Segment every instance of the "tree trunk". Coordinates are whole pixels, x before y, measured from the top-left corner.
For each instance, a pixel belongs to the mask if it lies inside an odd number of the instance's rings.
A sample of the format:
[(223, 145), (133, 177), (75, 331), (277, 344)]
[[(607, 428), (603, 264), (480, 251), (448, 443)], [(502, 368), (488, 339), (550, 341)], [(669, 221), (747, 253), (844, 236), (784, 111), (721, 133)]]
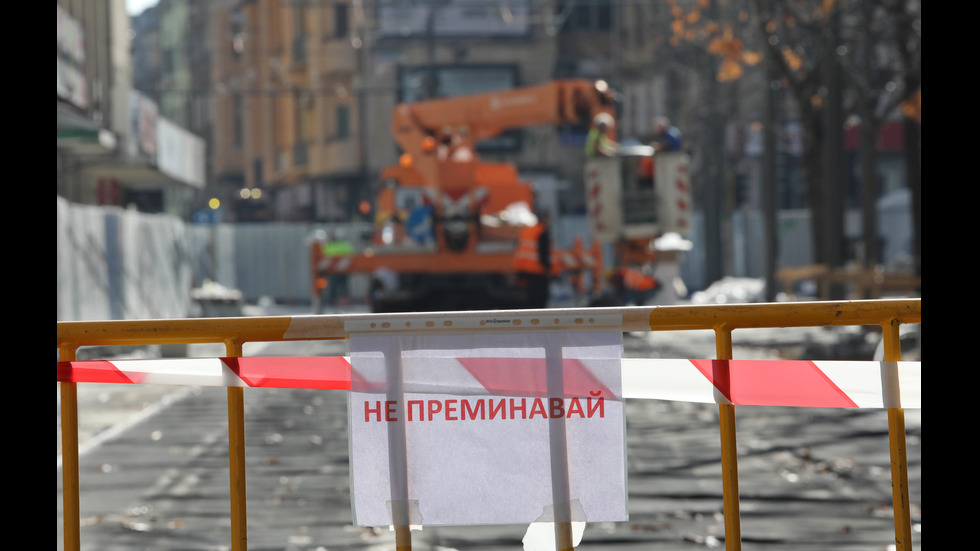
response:
[(777, 284), (775, 275), (777, 270), (779, 257), (779, 243), (777, 230), (776, 173), (776, 134), (778, 95), (776, 87), (778, 80), (772, 61), (766, 60), (767, 71), (764, 119), (764, 151), (762, 175), (762, 203), (765, 249), (765, 298), (767, 302), (775, 302)]
[[(726, 235), (730, 234), (730, 213), (725, 209), (724, 162), (724, 126), (725, 118), (722, 109), (725, 104), (721, 84), (716, 80), (713, 70), (702, 71), (702, 77), (704, 84), (705, 106), (701, 113), (704, 132), (700, 146), (703, 162), (702, 201), (705, 218), (705, 276), (708, 284), (722, 279), (726, 274), (727, 259), (730, 252)], [(711, 67), (711, 63), (702, 63), (702, 67)]]
[(877, 224), (877, 202), (879, 195), (877, 172), (878, 153), (877, 148), (877, 137), (881, 126), (869, 116), (863, 116), (860, 128), (859, 151), (860, 157), (861, 191), (862, 233), (863, 252), (862, 263), (864, 267), (870, 269), (881, 263), (878, 229)]
[(921, 276), (921, 123), (911, 118), (906, 118), (904, 124), (904, 143), (908, 183), (911, 194), (911, 206), (913, 222), (913, 237), (912, 246), (914, 275)]
[(804, 183), (806, 188), (811, 224), (811, 254), (812, 262), (816, 264), (825, 264), (829, 261), (826, 256), (826, 218), (824, 210), (825, 202), (823, 171), (823, 124), (819, 110), (810, 105), (808, 100), (800, 102), (801, 123), (803, 130), (803, 151), (802, 158)]

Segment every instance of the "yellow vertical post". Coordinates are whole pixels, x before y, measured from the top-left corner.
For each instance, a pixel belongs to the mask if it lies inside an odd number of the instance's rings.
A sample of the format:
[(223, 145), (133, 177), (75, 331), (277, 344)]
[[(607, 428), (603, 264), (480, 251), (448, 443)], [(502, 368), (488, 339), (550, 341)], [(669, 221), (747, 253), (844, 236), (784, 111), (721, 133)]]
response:
[[(725, 527), (726, 551), (737, 551), (741, 549), (738, 477), (735, 412), (734, 405), (721, 403), (719, 407), (719, 414), (723, 487), (723, 496)], [(731, 328), (721, 325), (715, 327), (716, 339), (716, 354), (718, 360), (733, 360)], [(724, 377), (722, 385), (727, 387), (729, 379), (728, 366), (725, 361), (722, 368), (725, 373), (715, 373)], [(720, 382), (716, 380), (716, 385)]]
[(406, 525), (394, 525), (396, 551), (412, 551), (412, 540), (410, 526)]
[[(77, 382), (60, 382), (62, 458), (62, 470), (63, 488), (62, 492), (63, 510), (63, 539), (65, 551), (78, 551), (80, 547), (79, 471), (77, 396)], [(76, 361), (75, 347), (59, 347), (60, 361)]]
[[(227, 387), (228, 403), (229, 459), (230, 479), (230, 491), (232, 546), (232, 551), (247, 551), (247, 517), (245, 461), (244, 408), (244, 389), (240, 387)], [(239, 341), (228, 340), (225, 344), (227, 357), (242, 357), (242, 345)]]
[[(906, 450), (906, 428), (903, 408), (899, 407), (887, 408), (890, 448), (892, 485), (896, 551), (912, 551), (911, 526), (911, 516), (908, 486), (908, 470)], [(884, 362), (901, 361), (901, 352), (899, 322), (893, 319), (882, 325), (884, 344)]]

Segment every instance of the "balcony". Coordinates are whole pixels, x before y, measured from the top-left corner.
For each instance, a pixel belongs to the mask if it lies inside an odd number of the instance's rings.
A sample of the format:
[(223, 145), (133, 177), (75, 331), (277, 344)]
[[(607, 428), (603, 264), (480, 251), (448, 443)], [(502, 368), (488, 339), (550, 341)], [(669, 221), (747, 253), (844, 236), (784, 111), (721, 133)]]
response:
[(325, 42), (322, 52), (323, 58), (317, 66), (322, 67), (326, 73), (354, 73), (357, 69), (357, 58), (358, 50), (353, 47), (349, 39), (335, 39)]
[[(304, 142), (302, 147), (294, 146), (278, 150), (276, 154), (276, 170), (273, 179), (271, 183), (280, 184), (287, 184), (294, 183), (308, 177), (310, 172), (307, 163), (308, 159), (307, 146)], [(297, 162), (296, 155), (302, 149), (303, 163)]]
[(311, 164), (311, 171), (320, 174), (352, 173), (360, 170), (359, 154), (356, 141), (352, 139), (329, 141), (318, 147)]

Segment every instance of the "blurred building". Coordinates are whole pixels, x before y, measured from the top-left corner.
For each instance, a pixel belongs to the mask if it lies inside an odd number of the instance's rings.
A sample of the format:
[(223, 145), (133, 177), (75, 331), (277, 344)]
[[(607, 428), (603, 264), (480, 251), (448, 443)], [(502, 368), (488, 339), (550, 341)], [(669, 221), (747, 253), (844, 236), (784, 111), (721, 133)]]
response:
[[(398, 158), (389, 128), (392, 109), (399, 102), (532, 85), (559, 78), (605, 79), (619, 92), (619, 138), (647, 142), (651, 137), (653, 118), (667, 115), (682, 131), (692, 154), (694, 174), (700, 174), (707, 157), (698, 150), (714, 134), (724, 134), (724, 163), (735, 168), (722, 184), (706, 185), (706, 178), (694, 178), (697, 208), (718, 202), (712, 211), (720, 217), (733, 208), (760, 209), (761, 116), (767, 87), (764, 71), (748, 71), (713, 104), (704, 103), (719, 63), (699, 42), (679, 39), (677, 10), (664, 2), (611, 2), (607, 0), (333, 0), (326, 2), (306, 0), (163, 0), (133, 20), (133, 87), (157, 104), (160, 115), (206, 141), (206, 185), (194, 192), (190, 210), (206, 210), (210, 198), (221, 200), (220, 220), (342, 222), (357, 218), (359, 205), (374, 198), (379, 172)], [(587, 125), (515, 128), (479, 146), (485, 160), (511, 162), (560, 213), (583, 212), (582, 151)], [(781, 126), (778, 156), (781, 208), (802, 208), (805, 204), (800, 169), (799, 127), (790, 98), (784, 93), (776, 123)]]
[[(682, 116), (694, 111), (693, 103), (669, 104), (670, 66), (654, 61), (665, 56), (650, 28), (659, 19), (665, 28), (671, 17), (668, 9), (657, 4), (600, 0), (425, 0), (338, 0), (329, 2), (264, 0), (162, 1), (134, 19), (133, 70), (135, 87), (159, 106), (159, 113), (207, 142), (206, 186), (195, 194), (191, 210), (205, 209), (207, 199), (221, 200), (220, 220), (344, 222), (357, 218), (361, 202), (373, 200), (381, 168), (397, 161), (397, 152), (390, 130), (390, 115), (396, 103), (539, 84), (557, 78), (605, 79), (622, 92), (620, 136), (647, 139), (655, 114)], [(587, 124), (516, 128), (480, 144), (479, 153), (488, 161), (513, 162), (549, 205), (560, 212), (583, 212), (585, 200), (581, 172)]]
[[(557, 78), (611, 78), (616, 76), (615, 49), (611, 42), (612, 5), (606, 1), (512, 0), (491, 3), (474, 0), (437, 0), (421, 2), (398, 0), (354, 0), (327, 2), (260, 0), (211, 2), (210, 53), (214, 125), (210, 137), (210, 184), (236, 206), (225, 213), (226, 220), (260, 220), (342, 222), (358, 217), (358, 205), (373, 198), (381, 168), (396, 161), (398, 152), (390, 133), (391, 111), (397, 103), (538, 84)], [(480, 144), (480, 153), (486, 160), (514, 162), (525, 176), (569, 212), (585, 207), (580, 174), (586, 125), (558, 128), (545, 126), (514, 129)], [(605, 14), (598, 25), (590, 23), (597, 13)]]
[[(696, 91), (704, 85), (669, 44), (673, 14), (664, 3), (612, 2), (605, 0), (425, 0), (339, 0), (328, 2), (301, 0), (163, 0), (128, 21), (123, 0), (63, 1), (58, 5), (79, 15), (77, 27), (98, 29), (109, 41), (85, 40), (74, 55), (59, 29), (59, 77), (81, 66), (76, 78), (85, 81), (86, 92), (59, 90), (59, 118), (80, 117), (96, 130), (85, 144), (60, 138), (59, 155), (59, 189), (80, 201), (109, 203), (212, 221), (289, 221), (344, 222), (357, 218), (359, 205), (374, 198), (379, 172), (398, 157), (390, 132), (390, 114), (396, 103), (530, 85), (561, 78), (605, 79), (621, 92), (619, 134), (622, 139), (649, 140), (654, 116), (667, 115), (684, 130), (688, 143), (697, 144), (701, 115)], [(551, 208), (565, 214), (584, 211), (581, 169), (587, 124), (513, 129), (479, 146), (485, 160), (514, 162)], [(755, 181), (751, 135), (752, 112), (729, 120), (733, 158), (740, 186)], [(741, 89), (749, 92), (762, 87), (747, 77)]]
[(109, 205), (187, 216), (189, 199), (204, 186), (204, 144), (199, 138), (171, 120), (160, 116), (153, 100), (135, 91), (130, 51), (131, 27), (124, 0), (58, 0), (58, 195), (76, 203)]

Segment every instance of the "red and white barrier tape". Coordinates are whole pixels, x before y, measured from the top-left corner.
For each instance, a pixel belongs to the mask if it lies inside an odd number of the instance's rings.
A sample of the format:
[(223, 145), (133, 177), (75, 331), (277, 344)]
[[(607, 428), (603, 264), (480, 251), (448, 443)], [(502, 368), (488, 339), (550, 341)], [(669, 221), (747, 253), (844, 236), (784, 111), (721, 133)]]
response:
[(344, 357), (226, 357), (222, 358), (208, 358), (58, 362), (58, 381), (106, 383), (246, 387), (275, 388), (350, 389), (351, 370), (349, 360)]
[[(624, 398), (753, 405), (852, 408), (901, 407), (915, 409), (921, 408), (921, 362), (739, 360), (622, 359), (622, 385)], [(351, 390), (351, 379), (360, 377), (351, 368), (349, 357), (259, 357), (58, 362), (57, 379), (64, 382), (142, 384)]]

